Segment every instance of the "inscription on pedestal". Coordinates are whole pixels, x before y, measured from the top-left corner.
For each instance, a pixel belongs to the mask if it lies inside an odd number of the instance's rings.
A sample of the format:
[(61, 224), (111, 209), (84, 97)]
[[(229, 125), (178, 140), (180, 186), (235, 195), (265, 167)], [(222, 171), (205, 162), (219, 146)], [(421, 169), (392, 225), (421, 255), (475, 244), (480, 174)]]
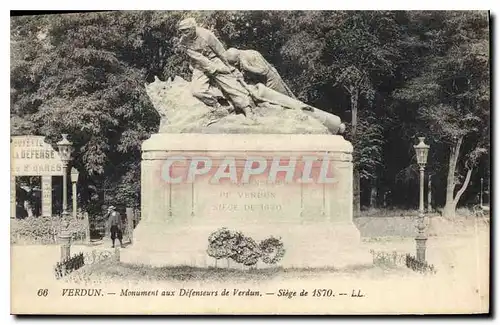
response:
[[(220, 191), (218, 203), (213, 205), (210, 208), (215, 211), (234, 212), (261, 212), (265, 211), (276, 212), (281, 211), (283, 208), (282, 204), (276, 203), (277, 193), (269, 191), (241, 191), (232, 192), (228, 191)], [(247, 201), (246, 204), (242, 202)]]
[(336, 254), (340, 248), (353, 246), (359, 239), (359, 233), (352, 222), (352, 165), (351, 158), (352, 146), (339, 136), (273, 135), (202, 135), (191, 134), (173, 135), (157, 134), (143, 144), (141, 197), (143, 218), (134, 231), (133, 249), (144, 259), (144, 263), (155, 265), (155, 254), (164, 254), (158, 265), (194, 265), (203, 267), (207, 265), (207, 241), (211, 233), (223, 227), (241, 232), (257, 240), (262, 240), (270, 236), (281, 238), (287, 249), (286, 255), (282, 262), (284, 266), (311, 267), (329, 265), (341, 265), (350, 258), (349, 254)]

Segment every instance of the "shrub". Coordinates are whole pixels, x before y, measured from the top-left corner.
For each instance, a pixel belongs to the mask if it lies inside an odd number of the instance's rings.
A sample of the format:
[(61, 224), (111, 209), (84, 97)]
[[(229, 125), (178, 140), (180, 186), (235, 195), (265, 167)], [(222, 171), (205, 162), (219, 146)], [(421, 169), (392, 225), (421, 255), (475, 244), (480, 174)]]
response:
[(369, 250), (372, 255), (373, 260), (373, 264), (378, 266), (391, 267), (401, 266), (405, 265), (406, 261), (406, 256), (405, 254), (401, 254), (396, 251), (390, 252), (378, 252), (373, 250)]
[(379, 266), (387, 266), (391, 267), (404, 266), (413, 270), (414, 271), (422, 273), (430, 273), (435, 274), (437, 271), (434, 265), (430, 265), (426, 262), (420, 262), (414, 257), (409, 254), (400, 254), (395, 251), (391, 252), (377, 252), (373, 250), (369, 250), (373, 258), (373, 264)]
[(11, 242), (14, 243), (25, 242), (32, 243), (51, 244), (56, 242), (57, 232), (51, 218), (45, 217), (31, 217), (19, 220), (17, 219), (11, 221)]
[(67, 259), (62, 262), (60, 262), (56, 263), (56, 265), (54, 269), (56, 278), (59, 279), (82, 267), (84, 264), (84, 255), (83, 253), (79, 253)]
[(257, 244), (253, 238), (244, 235), (240, 232), (231, 231), (226, 228), (221, 228), (209, 235), (208, 242), (207, 254), (217, 260), (224, 258), (231, 259), (238, 263), (248, 266), (254, 266), (260, 259), (267, 264), (275, 264), (281, 260), (285, 253), (284, 246), (280, 239), (272, 237), (268, 238)]
[(109, 251), (98, 251), (94, 250), (91, 252), (85, 253), (81, 253), (77, 254), (70, 258), (65, 260), (66, 261), (56, 263), (54, 269), (56, 278), (59, 279), (81, 268), (86, 265), (98, 264), (110, 258), (114, 254)]
[(424, 262), (419, 261), (414, 257), (407, 253), (406, 258), (406, 266), (414, 271), (422, 273), (428, 273), (435, 274), (437, 271), (434, 265), (428, 263), (424, 261)]
[(381, 266), (387, 266), (391, 267), (404, 266), (418, 272), (425, 273), (431, 273), (435, 274), (437, 271), (434, 265), (430, 265), (426, 262), (420, 262), (414, 257), (409, 254), (401, 254), (395, 251), (391, 252), (378, 252), (373, 250), (369, 250), (372, 255), (374, 265)]
[(69, 222), (68, 231), (73, 234), (72, 240), (76, 241), (85, 239), (87, 225), (84, 219), (76, 219), (70, 216), (65, 219), (59, 216), (55, 216), (47, 217), (41, 216), (39, 217), (30, 217), (22, 219), (17, 219), (11, 220), (11, 243), (46, 244), (53, 244), (57, 243), (57, 237), (61, 230), (63, 222), (65, 220)]

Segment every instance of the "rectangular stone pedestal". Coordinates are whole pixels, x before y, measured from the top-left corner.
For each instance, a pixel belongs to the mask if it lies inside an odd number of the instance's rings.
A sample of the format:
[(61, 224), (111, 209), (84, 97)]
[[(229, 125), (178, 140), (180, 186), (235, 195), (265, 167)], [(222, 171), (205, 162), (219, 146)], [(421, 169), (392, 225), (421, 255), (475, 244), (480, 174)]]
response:
[[(258, 242), (272, 236), (282, 240), (286, 253), (277, 266), (288, 267), (339, 267), (371, 263), (371, 254), (360, 249), (360, 235), (352, 220), (352, 145), (340, 136), (328, 135), (163, 134), (156, 134), (144, 143), (141, 170), (141, 221), (134, 231), (134, 244), (122, 252), (122, 262), (155, 265), (185, 265), (202, 267), (215, 266), (215, 259), (207, 255), (208, 238), (211, 233), (223, 227), (240, 232)], [(268, 266), (259, 262), (258, 267)]]

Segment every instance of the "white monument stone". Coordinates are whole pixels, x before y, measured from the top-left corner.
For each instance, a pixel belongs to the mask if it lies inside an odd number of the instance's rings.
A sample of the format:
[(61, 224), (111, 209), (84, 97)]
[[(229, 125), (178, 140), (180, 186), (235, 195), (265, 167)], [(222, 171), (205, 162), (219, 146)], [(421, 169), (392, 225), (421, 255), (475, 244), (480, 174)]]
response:
[[(134, 244), (123, 252), (121, 261), (159, 266), (164, 265), (214, 266), (215, 260), (207, 255), (208, 235), (222, 227), (241, 232), (259, 241), (271, 236), (280, 237), (287, 251), (278, 265), (285, 267), (341, 267), (371, 262), (369, 254), (359, 250), (360, 234), (353, 222), (352, 145), (340, 135), (260, 134), (155, 134), (142, 145), (141, 186), (141, 221), (134, 231)], [(304, 157), (316, 157), (328, 162), (328, 182), (318, 183), (317, 178), (321, 172), (321, 165), (312, 165), (311, 173), (313, 180), (308, 183), (301, 181)], [(241, 181), (246, 161), (252, 157), (266, 157), (267, 169), (258, 175), (252, 175), (246, 185)], [(205, 156), (210, 158), (211, 166), (197, 165), (199, 175), (194, 175), (194, 182), (188, 183), (190, 162), (197, 159), (205, 161)], [(232, 182), (229, 167), (222, 169), (227, 177), (213, 183), (218, 168), (235, 161), (237, 182)], [(268, 181), (273, 157), (279, 157), (282, 167), (275, 182)], [(296, 169), (290, 169), (295, 175), (290, 182), (286, 181), (286, 166), (292, 166), (294, 161)], [(177, 158), (177, 163), (172, 165), (165, 163)], [(205, 168), (210, 167), (210, 172), (206, 172)]]
[[(279, 265), (285, 267), (342, 267), (347, 265), (372, 262), (368, 252), (359, 253), (360, 234), (353, 223), (353, 184), (352, 146), (341, 135), (346, 128), (338, 116), (311, 106), (294, 98), (274, 68), (269, 70), (262, 77), (269, 80), (281, 80), (279, 88), (272, 82), (249, 85), (219, 50), (214, 52), (215, 35), (201, 45), (197, 42), (206, 34), (191, 21), (188, 25), (181, 22), (182, 44), (193, 70), (191, 83), (179, 77), (162, 82), (157, 77), (153, 83), (144, 86), (161, 119), (158, 132), (143, 143), (141, 169), (141, 221), (134, 231), (134, 244), (123, 252), (121, 261), (154, 265), (184, 265), (204, 267), (215, 265), (215, 260), (207, 254), (209, 235), (222, 227), (241, 232), (258, 242), (271, 236), (281, 238), (286, 252)], [(184, 33), (190, 29), (194, 33)]]

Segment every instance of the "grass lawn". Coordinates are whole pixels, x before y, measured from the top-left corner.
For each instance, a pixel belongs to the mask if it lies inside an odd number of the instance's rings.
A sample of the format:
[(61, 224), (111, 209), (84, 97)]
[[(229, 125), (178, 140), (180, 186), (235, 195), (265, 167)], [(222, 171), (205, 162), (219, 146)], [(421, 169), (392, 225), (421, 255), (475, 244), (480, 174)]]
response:
[(326, 275), (334, 274), (340, 276), (356, 274), (362, 277), (367, 275), (381, 277), (391, 274), (394, 275), (398, 274), (402, 276), (413, 274), (413, 272), (405, 267), (378, 265), (354, 267), (339, 270), (331, 268), (285, 268), (277, 267), (261, 269), (250, 269), (246, 267), (241, 269), (229, 268), (221, 267), (217, 268), (213, 267), (203, 268), (187, 266), (163, 267), (153, 267), (145, 265), (138, 265), (121, 263), (109, 260), (92, 265), (88, 265), (72, 274), (68, 277), (68, 281), (74, 281), (93, 282), (98, 279), (105, 280), (120, 280), (138, 283), (145, 281), (204, 282), (206, 281), (220, 283), (229, 281), (234, 282), (255, 282), (292, 279), (310, 279)]
[[(248, 301), (233, 297), (234, 305), (226, 305), (220, 299), (190, 298), (189, 302), (199, 304), (196, 310), (208, 310), (212, 312), (231, 312), (236, 309), (242, 312), (268, 311), (275, 312), (278, 305), (286, 313), (298, 312), (307, 307), (309, 311), (339, 313), (416, 313), (425, 312), (434, 313), (471, 312), (488, 310), (489, 288), (489, 225), (461, 220), (458, 226), (446, 224), (437, 219), (432, 226), (436, 234), (429, 237), (427, 244), (427, 261), (436, 267), (437, 274), (421, 274), (402, 266), (377, 265), (340, 269), (325, 268), (307, 269), (290, 268), (246, 269), (227, 269), (223, 260), (219, 268), (175, 267), (156, 267), (119, 263), (112, 258), (93, 264), (87, 265), (60, 280), (55, 279), (53, 269), (60, 256), (60, 247), (56, 245), (11, 245), (12, 265), (11, 272), (13, 276), (12, 289), (17, 305), (25, 305), (24, 297), (34, 295), (43, 286), (48, 287), (52, 295), (50, 300), (39, 300), (41, 311), (58, 304), (67, 304), (67, 298), (56, 294), (65, 288), (101, 288), (107, 292), (112, 290), (116, 295), (104, 297), (92, 307), (93, 311), (109, 312), (114, 310), (118, 313), (141, 310), (146, 313), (157, 311), (173, 312), (192, 311), (194, 307), (185, 300), (176, 300), (150, 299), (146, 301), (118, 300), (134, 298), (120, 297), (121, 290), (171, 290), (179, 294), (182, 289), (207, 290), (235, 289), (259, 291), (264, 298), (268, 292), (276, 293), (283, 289), (299, 290), (331, 289), (337, 292), (356, 292), (360, 290), (367, 296), (362, 300), (325, 300), (293, 299), (282, 303), (273, 299), (283, 299), (276, 295), (266, 299)], [(365, 248), (378, 252), (405, 254), (415, 254), (415, 242), (413, 237), (382, 235), (363, 238)], [(100, 248), (74, 245), (71, 254), (99, 249), (110, 250), (109, 246)], [(75, 304), (79, 312), (86, 312), (86, 304)], [(364, 224), (365, 230), (370, 230), (369, 224)], [(188, 299), (176, 295), (176, 299)]]
[[(67, 277), (66, 281), (89, 282), (114, 281), (130, 281), (135, 283), (148, 282), (203, 282), (207, 281), (216, 283), (225, 282), (252, 282), (294, 279), (310, 279), (321, 277), (349, 278), (353, 276), (360, 278), (375, 279), (383, 279), (389, 277), (420, 277), (420, 274), (407, 268), (401, 260), (397, 264), (387, 263), (341, 269), (327, 268), (287, 268), (277, 267), (260, 269), (254, 269), (242, 266), (236, 269), (225, 268), (225, 260), (219, 261), (219, 267), (198, 268), (189, 266), (159, 267), (121, 263), (110, 259), (103, 262), (85, 266)], [(469, 271), (472, 264), (476, 263), (488, 263), (489, 235), (489, 226), (476, 222), (472, 219), (468, 221), (460, 220), (451, 225), (440, 219), (431, 221), (430, 229), (433, 233), (429, 238), (427, 244), (427, 262), (435, 266), (440, 276), (452, 273), (460, 272), (462, 267)], [(395, 253), (399, 255), (411, 254), (415, 256), (415, 242), (413, 236), (381, 236), (363, 238), (364, 246), (376, 252)], [(380, 218), (372, 223), (378, 227), (382, 219)], [(381, 232), (373, 231), (378, 234)]]

